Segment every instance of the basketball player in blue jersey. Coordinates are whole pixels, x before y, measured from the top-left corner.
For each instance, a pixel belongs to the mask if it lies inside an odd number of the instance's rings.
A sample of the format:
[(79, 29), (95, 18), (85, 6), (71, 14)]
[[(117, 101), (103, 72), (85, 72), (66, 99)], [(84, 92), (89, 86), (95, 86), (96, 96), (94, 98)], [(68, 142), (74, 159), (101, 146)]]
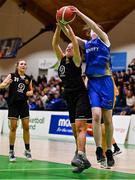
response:
[[(103, 150), (101, 147), (101, 116), (103, 117), (105, 126), (106, 136), (107, 149), (106, 154), (107, 160), (107, 164), (109, 167), (113, 166), (115, 162), (114, 161), (112, 151), (111, 149), (112, 145), (113, 130), (112, 115), (112, 111), (114, 104), (114, 83), (112, 77), (111, 67), (110, 48), (110, 42), (106, 33), (91, 19), (78, 10), (76, 7), (71, 7), (74, 12), (86, 23), (88, 27), (87, 32), (91, 38), (91, 40), (84, 40), (78, 37), (77, 38), (78, 41), (80, 46), (85, 50), (86, 68), (86, 72), (85, 72), (88, 78), (88, 92), (92, 109), (93, 124), (94, 140), (95, 138), (96, 148), (97, 146), (96, 151), (97, 161), (102, 163), (105, 159), (103, 155)], [(66, 35), (67, 31), (68, 30), (63, 30)]]
[(64, 96), (67, 103), (69, 114), (70, 121), (75, 139), (76, 141), (76, 154), (72, 161), (71, 162), (72, 165), (77, 167), (72, 171), (75, 173), (80, 173), (85, 169), (89, 168), (91, 165), (86, 156), (85, 152), (86, 138), (87, 124), (87, 120), (91, 118), (91, 113), (90, 108), (89, 99), (85, 85), (81, 76), (81, 67), (82, 61), (80, 53), (79, 48), (78, 42), (72, 30), (69, 25), (66, 26), (68, 30), (68, 36), (71, 40), (71, 43), (69, 43), (65, 51), (66, 52), (63, 52), (59, 45), (60, 41), (60, 36), (61, 28), (59, 24), (58, 23), (54, 34), (52, 43), (53, 49), (57, 57), (59, 61), (60, 59), (60, 64), (58, 70), (58, 74), (60, 78), (62, 81), (64, 88)]
[(29, 108), (27, 100), (28, 100), (28, 97), (33, 95), (33, 91), (32, 82), (31, 78), (27, 75), (25, 73), (27, 66), (25, 61), (23, 60), (19, 60), (16, 65), (16, 68), (15, 73), (12, 73), (8, 75), (5, 79), (0, 85), (0, 89), (8, 87), (9, 88), (8, 105), (8, 115), (10, 132), (9, 135), (9, 144), (10, 142), (9, 149), (9, 161), (11, 162), (15, 162), (16, 160), (15, 154), (14, 151), (15, 138), (16, 138), (17, 120), (18, 122), (19, 118), (22, 120), (23, 136), (24, 141), (25, 145), (25, 150), (24, 154), (28, 161), (32, 161), (32, 158), (30, 150), (30, 142), (29, 123)]

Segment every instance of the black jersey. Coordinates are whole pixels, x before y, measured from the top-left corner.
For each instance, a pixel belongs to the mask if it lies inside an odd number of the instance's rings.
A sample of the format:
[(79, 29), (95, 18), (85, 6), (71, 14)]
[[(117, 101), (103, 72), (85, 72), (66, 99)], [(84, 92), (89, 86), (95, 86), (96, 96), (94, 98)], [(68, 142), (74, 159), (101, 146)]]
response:
[(81, 78), (82, 71), (81, 67), (77, 67), (74, 63), (72, 58), (68, 58), (64, 57), (63, 58), (60, 63), (60, 65), (58, 69), (58, 74), (60, 78), (62, 81), (64, 88), (65, 93), (68, 93), (76, 91), (86, 91), (86, 88), (83, 81), (82, 76)]
[(29, 85), (31, 81), (31, 78), (27, 75), (26, 74), (22, 77), (17, 73), (11, 73), (11, 79), (14, 81), (10, 84), (9, 89), (8, 103), (9, 105), (19, 101), (19, 102), (22, 101), (27, 101), (28, 97), (27, 98), (26, 93), (29, 89)]

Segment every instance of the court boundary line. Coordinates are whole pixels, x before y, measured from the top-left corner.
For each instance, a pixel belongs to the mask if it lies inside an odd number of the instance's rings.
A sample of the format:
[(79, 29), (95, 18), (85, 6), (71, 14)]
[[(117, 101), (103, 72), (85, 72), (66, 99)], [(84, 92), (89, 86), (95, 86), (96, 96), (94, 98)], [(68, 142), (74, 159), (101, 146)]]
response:
[(65, 169), (69, 170), (73, 169), (71, 167), (67, 168), (53, 168), (49, 167), (51, 168), (47, 167), (49, 168), (37, 168), (27, 169), (29, 168), (25, 169), (20, 169), (22, 168), (18, 169), (0, 169), (0, 172), (8, 172), (15, 171), (13, 172), (17, 171), (15, 172), (20, 171), (37, 171), (50, 170), (67, 170)]

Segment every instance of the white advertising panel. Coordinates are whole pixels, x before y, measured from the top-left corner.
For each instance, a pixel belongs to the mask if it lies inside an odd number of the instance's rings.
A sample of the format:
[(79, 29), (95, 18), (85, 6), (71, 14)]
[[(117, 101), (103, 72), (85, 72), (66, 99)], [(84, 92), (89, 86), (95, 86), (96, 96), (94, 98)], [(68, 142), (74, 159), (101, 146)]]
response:
[(131, 120), (130, 124), (128, 137), (127, 142), (128, 144), (135, 145), (135, 115), (131, 115)]
[(3, 126), (5, 113), (3, 113), (7, 110), (0, 110), (0, 132), (1, 134), (3, 127), (2, 129)]
[[(31, 136), (43, 136), (43, 137), (48, 135), (48, 130), (50, 122), (50, 112), (44, 111), (30, 111), (30, 132)], [(7, 115), (6, 113), (4, 120), (3, 133), (7, 134), (9, 132), (8, 121)], [(22, 129), (21, 120), (19, 120), (17, 131), (17, 135), (21, 135), (23, 131)]]
[[(71, 126), (68, 115), (68, 112), (45, 111), (30, 111), (30, 131), (31, 137), (47, 137), (53, 139), (55, 139), (74, 140), (74, 138), (72, 132)], [(126, 139), (130, 122), (130, 119), (132, 119), (128, 138), (128, 143), (131, 144), (135, 144), (135, 116), (118, 116), (114, 115), (113, 117), (114, 131), (114, 137), (117, 143), (122, 144), (124, 144)], [(9, 133), (8, 120), (8, 112), (9, 111), (5, 110), (4, 111), (0, 111), (1, 119), (2, 119), (0, 126), (1, 130), (2, 128), (2, 122), (3, 120), (3, 131), (4, 135)], [(17, 129), (17, 135), (22, 135), (23, 130), (22, 129), (21, 120), (19, 120), (19, 125)], [(87, 136), (88, 140), (87, 142), (89, 143), (94, 142), (93, 137), (91, 137)]]
[(130, 120), (131, 116), (123, 116), (119, 115), (119, 116), (114, 115), (113, 118), (114, 132), (114, 136), (113, 136), (118, 144), (124, 144), (125, 142), (125, 141), (127, 134), (130, 122)]

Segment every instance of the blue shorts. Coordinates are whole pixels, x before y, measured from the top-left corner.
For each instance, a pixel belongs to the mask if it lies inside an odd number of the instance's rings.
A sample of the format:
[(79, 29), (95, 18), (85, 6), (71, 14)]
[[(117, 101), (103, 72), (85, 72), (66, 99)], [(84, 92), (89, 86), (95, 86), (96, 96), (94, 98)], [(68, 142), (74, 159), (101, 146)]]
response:
[(111, 76), (104, 76), (102, 77), (93, 77), (89, 78), (88, 85), (88, 93), (90, 100), (91, 107), (100, 107), (106, 109), (113, 109), (114, 103), (114, 82)]

